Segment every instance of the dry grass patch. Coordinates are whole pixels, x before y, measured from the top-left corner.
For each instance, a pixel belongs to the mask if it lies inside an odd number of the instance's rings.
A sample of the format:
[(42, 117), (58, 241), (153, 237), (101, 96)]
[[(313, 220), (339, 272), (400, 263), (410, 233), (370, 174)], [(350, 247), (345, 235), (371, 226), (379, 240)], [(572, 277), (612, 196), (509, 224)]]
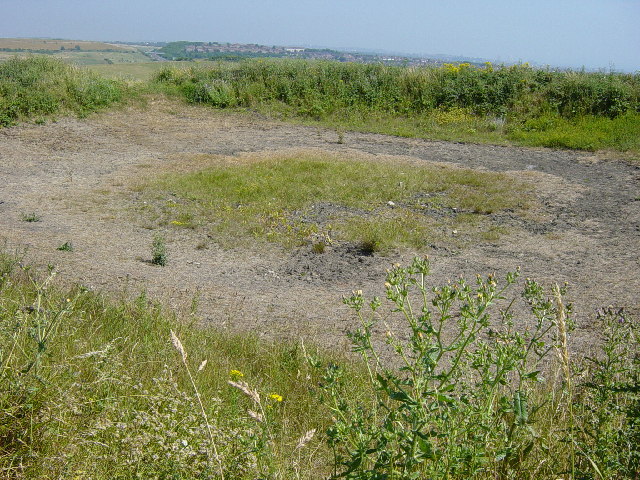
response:
[(82, 50), (94, 50), (129, 51), (136, 50), (131, 47), (100, 42), (94, 42), (67, 40), (51, 39), (15, 38), (2, 38), (0, 41), (0, 49), (31, 50), (46, 50), (57, 51), (64, 47), (64, 50), (78, 48)]

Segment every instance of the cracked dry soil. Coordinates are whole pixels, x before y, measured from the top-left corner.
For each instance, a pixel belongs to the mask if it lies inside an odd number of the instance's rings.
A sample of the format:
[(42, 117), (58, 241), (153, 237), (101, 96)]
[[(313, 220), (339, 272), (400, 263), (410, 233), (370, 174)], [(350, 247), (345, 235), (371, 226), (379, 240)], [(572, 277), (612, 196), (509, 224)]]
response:
[[(597, 336), (594, 310), (612, 304), (638, 317), (640, 284), (640, 167), (625, 162), (588, 153), (429, 141), (360, 133), (346, 133), (342, 144), (333, 130), (280, 123), (262, 118), (216, 111), (156, 98), (147, 107), (112, 110), (83, 119), (66, 118), (44, 125), (24, 125), (0, 130), (0, 241), (5, 250), (23, 252), (27, 263), (55, 265), (61, 279), (68, 284), (79, 283), (101, 291), (137, 293), (144, 289), (152, 297), (185, 315), (195, 295), (199, 300), (198, 317), (205, 323), (242, 332), (252, 332), (270, 338), (304, 338), (334, 348), (346, 347), (345, 331), (356, 325), (351, 312), (341, 303), (341, 297), (358, 288), (371, 295), (382, 294), (386, 267), (394, 263), (408, 263), (415, 252), (406, 251), (368, 256), (349, 245), (334, 245), (319, 255), (306, 246), (289, 252), (272, 246), (250, 250), (221, 249), (213, 243), (203, 250), (198, 230), (166, 229), (169, 263), (164, 269), (149, 264), (150, 244), (154, 233), (136, 211), (141, 197), (132, 187), (162, 171), (180, 171), (198, 167), (198, 158), (259, 156), (299, 150), (325, 152), (377, 161), (429, 162), (490, 171), (508, 172), (532, 183), (539, 207), (534, 222), (503, 212), (493, 219), (508, 227), (510, 234), (498, 240), (458, 249), (440, 245), (421, 254), (428, 254), (433, 265), (432, 285), (496, 272), (498, 278), (520, 265), (522, 276), (534, 278), (545, 285), (568, 282), (577, 324), (572, 343), (575, 350), (587, 350)], [(23, 215), (34, 212), (41, 218), (39, 222), (24, 222)], [(56, 250), (67, 240), (73, 243), (73, 253)]]

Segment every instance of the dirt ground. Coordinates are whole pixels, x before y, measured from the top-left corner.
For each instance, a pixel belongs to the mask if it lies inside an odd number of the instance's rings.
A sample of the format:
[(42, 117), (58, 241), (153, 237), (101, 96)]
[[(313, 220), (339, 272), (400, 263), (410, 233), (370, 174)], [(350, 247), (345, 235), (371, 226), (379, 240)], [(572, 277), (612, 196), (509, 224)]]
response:
[[(385, 269), (395, 262), (408, 263), (415, 252), (367, 256), (348, 245), (335, 245), (319, 255), (306, 247), (290, 252), (275, 248), (224, 250), (211, 241), (204, 250), (202, 232), (185, 229), (166, 229), (169, 264), (163, 268), (148, 263), (154, 232), (138, 212), (142, 196), (133, 186), (165, 170), (193, 168), (202, 156), (240, 156), (299, 150), (325, 151), (383, 161), (406, 160), (443, 163), (490, 171), (511, 172), (533, 183), (540, 208), (535, 222), (504, 212), (497, 218), (512, 232), (498, 241), (464, 249), (435, 247), (426, 252), (432, 260), (434, 286), (461, 276), (495, 273), (500, 277), (520, 265), (523, 277), (535, 278), (544, 284), (568, 282), (578, 328), (573, 337), (576, 350), (588, 346), (598, 331), (593, 322), (595, 309), (609, 305), (622, 307), (636, 318), (640, 308), (640, 168), (618, 159), (588, 153), (439, 142), (348, 132), (341, 144), (335, 131), (280, 123), (259, 117), (218, 112), (158, 99), (144, 109), (113, 110), (83, 119), (66, 118), (44, 125), (24, 125), (0, 130), (0, 244), (5, 250), (25, 252), (25, 262), (55, 265), (63, 282), (79, 283), (100, 291), (137, 293), (142, 290), (185, 315), (195, 296), (199, 299), (198, 316), (206, 323), (274, 338), (304, 336), (322, 344), (341, 348), (347, 344), (344, 333), (354, 326), (354, 319), (340, 299), (356, 288), (372, 294), (382, 294)], [(72, 253), (56, 249), (67, 240), (74, 245)], [(23, 217), (34, 212), (41, 218), (39, 222), (26, 222)]]

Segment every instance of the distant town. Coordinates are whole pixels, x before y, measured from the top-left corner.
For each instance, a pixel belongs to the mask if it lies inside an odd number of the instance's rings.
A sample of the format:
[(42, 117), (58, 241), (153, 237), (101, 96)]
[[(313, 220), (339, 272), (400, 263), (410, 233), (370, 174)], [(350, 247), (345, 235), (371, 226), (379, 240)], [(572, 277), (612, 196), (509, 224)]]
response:
[(260, 57), (295, 58), (330, 60), (345, 62), (368, 63), (383, 63), (393, 65), (413, 65), (417, 66), (438, 65), (447, 62), (458, 62), (481, 63), (486, 60), (440, 55), (434, 56), (434, 58), (392, 54), (360, 52), (348, 52), (322, 48), (311, 48), (299, 46), (269, 46), (254, 44), (207, 42), (193, 42), (182, 41), (163, 44), (149, 44), (155, 48), (149, 50), (147, 54), (156, 60), (164, 60), (173, 61), (203, 59), (216, 60), (229, 60)]

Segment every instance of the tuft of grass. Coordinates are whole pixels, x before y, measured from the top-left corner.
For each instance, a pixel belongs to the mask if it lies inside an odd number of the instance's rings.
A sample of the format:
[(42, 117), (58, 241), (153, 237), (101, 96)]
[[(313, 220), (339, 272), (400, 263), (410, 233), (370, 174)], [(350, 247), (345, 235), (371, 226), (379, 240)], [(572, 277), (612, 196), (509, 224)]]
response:
[(40, 222), (41, 220), (41, 216), (34, 212), (30, 212), (32, 213), (26, 213), (22, 215), (22, 220), (26, 222)]
[(276, 242), (289, 247), (302, 244), (313, 244), (319, 232), (332, 228), (334, 240), (358, 243), (370, 241), (378, 252), (399, 247), (422, 248), (443, 238), (441, 232), (455, 223), (465, 225), (470, 239), (478, 238), (477, 232), (490, 221), (487, 214), (507, 209), (524, 212), (530, 204), (529, 186), (505, 174), (482, 172), (455, 168), (341, 158), (336, 156), (302, 153), (294, 155), (218, 164), (195, 172), (167, 175), (148, 186), (161, 197), (168, 190), (180, 200), (167, 206), (166, 202), (157, 202), (161, 219), (170, 226), (175, 224), (170, 218), (198, 219), (198, 224), (225, 245), (250, 244), (260, 241)]
[(65, 242), (56, 249), (60, 251), (65, 251), (69, 252), (73, 251), (73, 246), (71, 242), (67, 241), (68, 242)]

